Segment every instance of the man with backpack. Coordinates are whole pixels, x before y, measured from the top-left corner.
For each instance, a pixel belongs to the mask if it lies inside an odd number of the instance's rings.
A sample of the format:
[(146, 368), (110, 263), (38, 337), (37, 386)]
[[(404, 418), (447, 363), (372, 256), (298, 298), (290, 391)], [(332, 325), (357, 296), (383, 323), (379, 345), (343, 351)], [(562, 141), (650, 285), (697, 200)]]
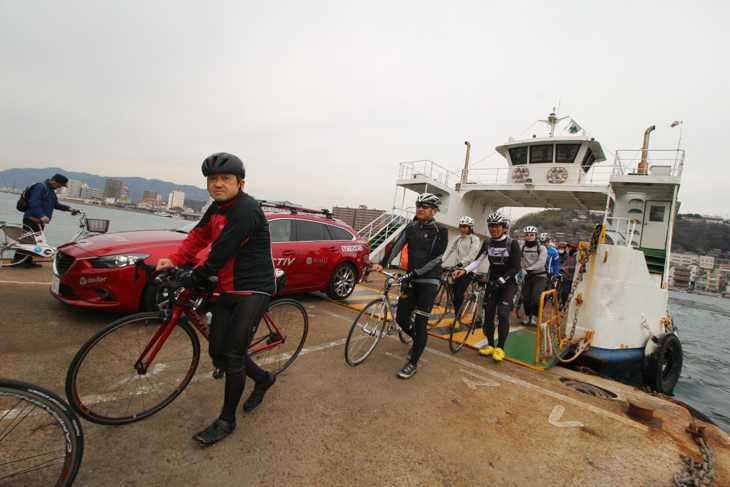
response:
[[(21, 199), (26, 200), (18, 203), (18, 209), (27, 207), (23, 216), (23, 225), (27, 228), (35, 232), (42, 230), (50, 221), (52, 217), (54, 209), (64, 211), (68, 211), (75, 215), (79, 211), (63, 204), (59, 203), (55, 192), (58, 188), (67, 186), (68, 178), (60, 174), (56, 175), (42, 183), (37, 183), (28, 188)], [(14, 262), (21, 262), (14, 267), (25, 268), (38, 268), (43, 266), (32, 261), (32, 254), (28, 254), (21, 251), (17, 251), (14, 257)]]

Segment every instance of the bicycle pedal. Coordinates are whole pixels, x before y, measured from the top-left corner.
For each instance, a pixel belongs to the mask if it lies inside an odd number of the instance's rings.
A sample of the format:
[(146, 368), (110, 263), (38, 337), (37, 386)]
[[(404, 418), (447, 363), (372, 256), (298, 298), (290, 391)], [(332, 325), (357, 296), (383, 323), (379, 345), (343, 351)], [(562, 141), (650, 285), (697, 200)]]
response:
[(216, 369), (213, 373), (212, 375), (213, 379), (217, 379), (216, 380), (220, 379), (224, 377), (224, 372), (220, 369)]

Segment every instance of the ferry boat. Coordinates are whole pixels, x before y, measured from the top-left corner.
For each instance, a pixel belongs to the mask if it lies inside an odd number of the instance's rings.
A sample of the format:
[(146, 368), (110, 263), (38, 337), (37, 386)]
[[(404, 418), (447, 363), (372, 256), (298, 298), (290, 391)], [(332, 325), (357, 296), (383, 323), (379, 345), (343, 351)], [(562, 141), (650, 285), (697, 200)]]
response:
[[(478, 169), (468, 167), (470, 144), (466, 141), (467, 153), (464, 170), (454, 173), (428, 160), (400, 163), (394, 208), (400, 198), (402, 209), (383, 217), (388, 220), (374, 222), (370, 237), (371, 261), (378, 263), (388, 243), (394, 240), (412, 215), (405, 206), (413, 201), (418, 193), (436, 193), (442, 204), (436, 219), (450, 228), (450, 237), (457, 235), (459, 218), (467, 214), (475, 219), (474, 232), (483, 237), (488, 234), (485, 216), (495, 211), (511, 207), (590, 210), (604, 212), (603, 223), (596, 225), (590, 240), (580, 244), (578, 265), (565, 317), (542, 305), (539, 329), (512, 328), (506, 347), (507, 359), (532, 368), (546, 369), (559, 362), (577, 366), (586, 366), (599, 374), (645, 386), (662, 393), (670, 394), (679, 379), (682, 367), (682, 348), (667, 306), (671, 239), (684, 160), (684, 150), (649, 150), (651, 127), (645, 131), (643, 148), (617, 151), (611, 166), (600, 143), (568, 117), (559, 118), (552, 112), (546, 121), (548, 135), (520, 140), (510, 139), (495, 149), (506, 161), (504, 168)], [(450, 333), (447, 326), (430, 331), (437, 335)], [(564, 136), (554, 134), (563, 123), (567, 124)], [(483, 340), (468, 344), (476, 349), (483, 344)]]

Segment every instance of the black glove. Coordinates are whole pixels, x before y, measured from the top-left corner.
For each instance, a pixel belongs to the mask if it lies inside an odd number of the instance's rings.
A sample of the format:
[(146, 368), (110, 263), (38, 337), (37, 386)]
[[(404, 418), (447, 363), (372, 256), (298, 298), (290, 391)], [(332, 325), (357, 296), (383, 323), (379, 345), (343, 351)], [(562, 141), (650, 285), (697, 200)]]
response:
[(499, 283), (495, 280), (491, 281), (489, 281), (487, 285), (487, 294), (492, 294), (498, 290), (499, 288)]
[(80, 213), (81, 211), (82, 210), (75, 209), (71, 209), (70, 211), (72, 215), (73, 216), (74, 216)]
[(200, 284), (193, 274), (189, 269), (188, 271), (184, 271), (180, 273), (177, 280), (183, 287), (188, 288), (197, 288)]
[(414, 272), (410, 272), (405, 275), (400, 277), (397, 282), (399, 283), (397, 284), (407, 283), (413, 280), (413, 279), (418, 276)]

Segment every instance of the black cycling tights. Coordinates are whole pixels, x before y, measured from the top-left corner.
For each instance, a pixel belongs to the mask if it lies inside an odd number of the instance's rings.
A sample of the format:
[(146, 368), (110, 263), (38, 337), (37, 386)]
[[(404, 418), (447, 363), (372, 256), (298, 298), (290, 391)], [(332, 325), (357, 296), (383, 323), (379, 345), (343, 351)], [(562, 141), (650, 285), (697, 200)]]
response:
[(485, 318), (483, 325), (483, 331), (488, 341), (489, 345), (494, 346), (494, 334), (495, 326), (494, 321), (495, 311), (498, 317), (498, 331), (499, 339), (497, 347), (504, 350), (510, 326), (509, 321), (509, 316), (513, 306), (514, 297), (517, 291), (517, 283), (513, 280), (509, 280), (497, 293), (491, 301), (486, 299), (484, 304)]
[(222, 293), (218, 302), (212, 319), (209, 349), (209, 354), (213, 360), (213, 365), (225, 372), (226, 377), (224, 402), (220, 418), (230, 423), (235, 423), (235, 412), (244, 390), (246, 374), (258, 383), (266, 379), (267, 373), (255, 364), (247, 354), (248, 349), (271, 297), (264, 294), (238, 294)]
[[(413, 352), (410, 360), (410, 364), (417, 365), (419, 359), (425, 349), (427, 341), (427, 328), (430, 312), (435, 299), (438, 286), (434, 284), (413, 283), (403, 289), (396, 313), (396, 321), (401, 328), (413, 339)], [(414, 309), (416, 310), (415, 319), (415, 330), (411, 325), (411, 315)]]

